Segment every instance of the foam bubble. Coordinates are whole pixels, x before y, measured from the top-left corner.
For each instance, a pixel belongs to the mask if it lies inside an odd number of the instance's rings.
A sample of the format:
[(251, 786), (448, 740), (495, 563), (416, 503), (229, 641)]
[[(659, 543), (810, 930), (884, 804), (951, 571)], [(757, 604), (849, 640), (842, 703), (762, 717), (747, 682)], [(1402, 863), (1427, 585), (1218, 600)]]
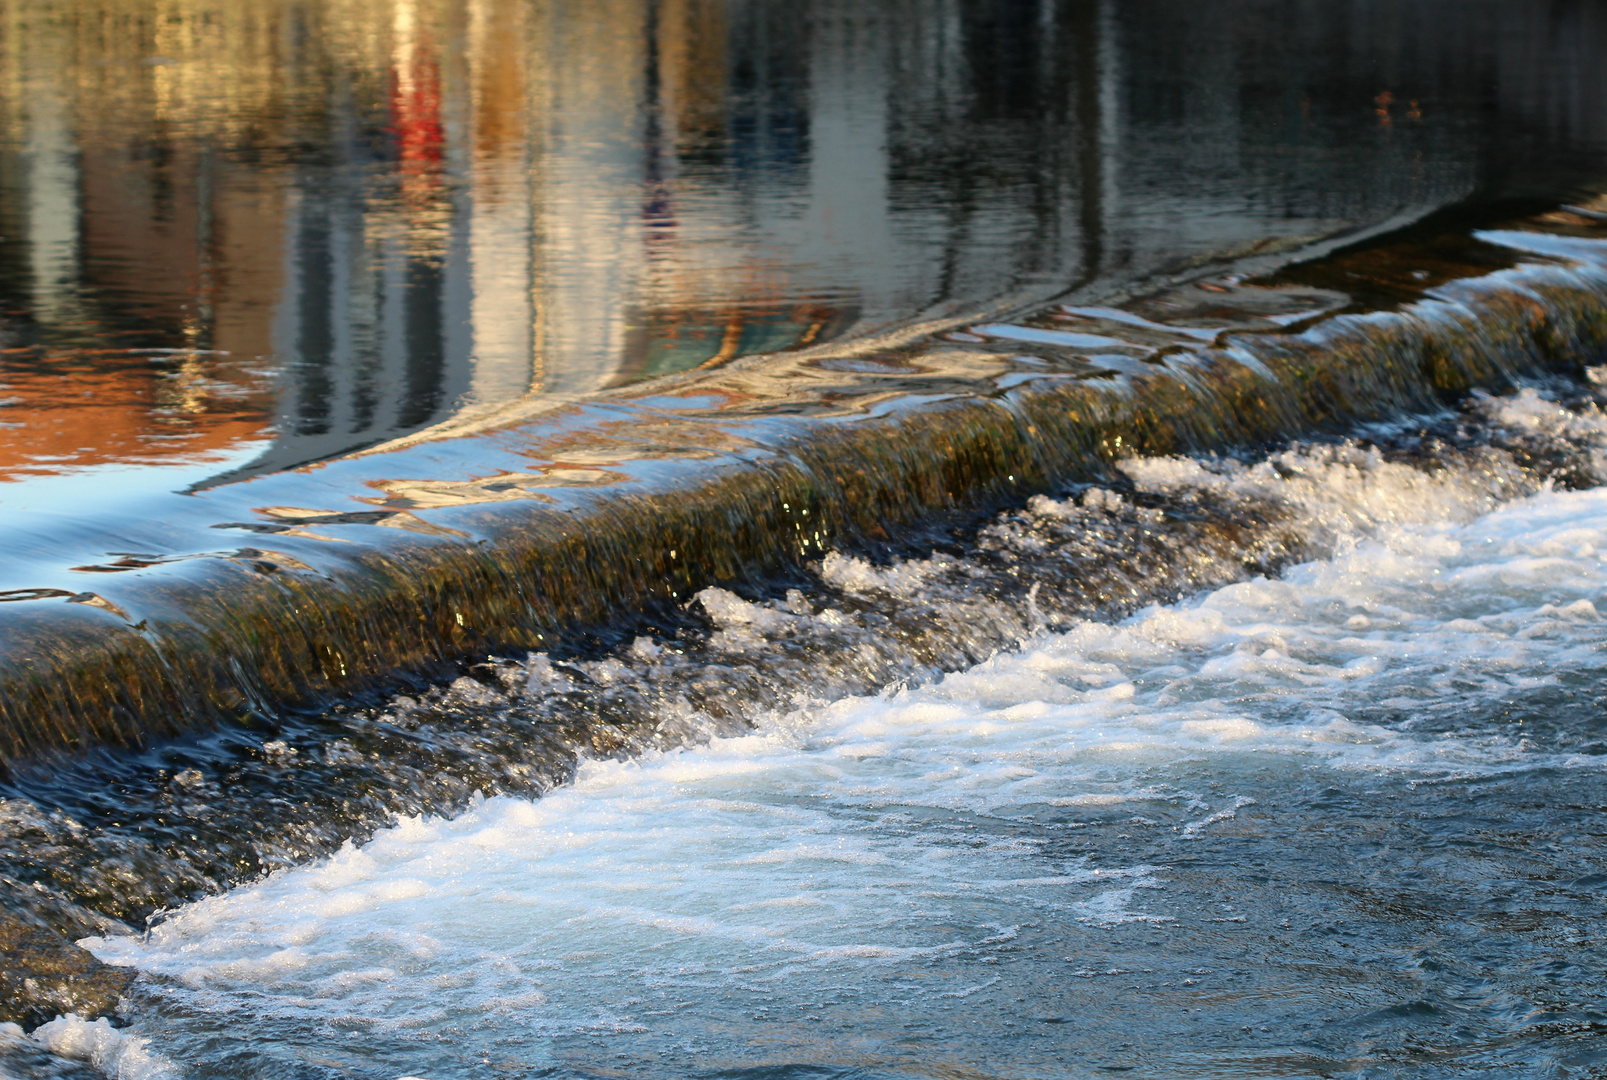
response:
[(900, 561), (888, 567), (877, 567), (864, 560), (832, 551), (823, 558), (819, 571), (823, 581), (850, 594), (881, 592), (897, 597), (916, 596), (934, 575), (949, 567), (949, 561), (941, 557)]
[[(1335, 557), (1142, 610), (1118, 624), (1082, 621), (923, 687), (793, 709), (744, 734), (630, 760), (585, 761), (572, 784), (540, 800), (485, 798), (455, 820), (412, 816), (327, 860), (186, 906), (144, 935), (85, 940), (103, 961), (137, 967), (186, 990), (188, 1009), (226, 1013), (247, 999), (256, 1018), (314, 1026), (333, 1010), (373, 1037), (466, 1029), (551, 1038), (577, 1030), (652, 1031), (647, 1005), (681, 992), (713, 1009), (757, 1009), (772, 996), (852, 983), (933, 1018), (992, 993), (978, 968), (1024, 925), (1047, 917), (1103, 935), (1163, 932), (1180, 918), (1158, 861), (1096, 859), (990, 823), (1046, 818), (1067, 831), (1119, 815), (1125, 829), (1150, 830), (1180, 853), (1227, 840), (1257, 814), (1281, 812), (1268, 770), (1438, 780), (1536, 769), (1597, 769), (1601, 759), (1545, 746), (1492, 720), (1565, 672), (1600, 673), (1607, 632), (1597, 614), (1607, 583), (1607, 491), (1543, 492), (1495, 509), (1477, 482), (1405, 474), (1371, 454), (1345, 446), (1284, 459), (1284, 471), (1135, 461), (1128, 470), (1138, 485), (1206, 485), (1226, 496), (1283, 484), (1286, 497), (1349, 538)], [(762, 637), (811, 616), (708, 589), (699, 600), (724, 633)], [(918, 589), (922, 567), (885, 570), (839, 558), (829, 572), (870, 589)], [(1190, 787), (1200, 761), (1221, 790)], [(1104, 512), (1101, 505), (1057, 506), (1052, 512)]]
[(57, 1056), (87, 1063), (113, 1080), (166, 1080), (180, 1076), (181, 1072), (174, 1063), (149, 1049), (148, 1039), (118, 1031), (105, 1019), (89, 1021), (75, 1014), (67, 1014), (42, 1025), (30, 1034), (33, 1040)]

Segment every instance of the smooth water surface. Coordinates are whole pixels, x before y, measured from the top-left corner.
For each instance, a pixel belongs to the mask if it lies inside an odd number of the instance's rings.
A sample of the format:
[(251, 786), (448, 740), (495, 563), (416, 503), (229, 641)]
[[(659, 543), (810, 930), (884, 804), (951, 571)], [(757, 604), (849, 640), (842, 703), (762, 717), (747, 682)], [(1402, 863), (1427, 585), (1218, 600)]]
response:
[[(1605, 20), (1595, 5), (1522, 2), (1303, 3), (917, 0), (881, 3), (631, 0), (584, 4), (509, 0), (171, 0), (6, 1), (0, 21), (0, 505), (34, 505), (28, 478), (136, 464), (169, 489), (309, 462), (534, 394), (574, 394), (914, 320), (1120, 283), (1225, 254), (1282, 250), (1312, 238), (1408, 217), (1468, 196), (1559, 192), (1602, 171)], [(85, 505), (120, 483), (86, 480)]]

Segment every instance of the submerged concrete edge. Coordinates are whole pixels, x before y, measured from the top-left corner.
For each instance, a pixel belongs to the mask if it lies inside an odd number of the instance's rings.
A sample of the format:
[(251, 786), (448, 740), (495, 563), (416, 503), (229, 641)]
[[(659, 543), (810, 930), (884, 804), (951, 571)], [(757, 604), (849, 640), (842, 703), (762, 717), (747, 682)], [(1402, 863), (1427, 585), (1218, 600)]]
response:
[(1432, 409), (1477, 387), (1499, 389), (1528, 374), (1574, 374), (1607, 355), (1607, 274), (1539, 269), (1519, 281), (1512, 270), (1473, 282), (1456, 301), (1426, 300), (1405, 310), (1338, 323), (1320, 336), (1227, 335), (1194, 364), (1117, 381), (1031, 382), (999, 395), (902, 406), (889, 415), (813, 425), (765, 451), (651, 489), (605, 492), (574, 513), (525, 502), (478, 506), (472, 516), (479, 540), (409, 535), (400, 543), (357, 550), (343, 573), (260, 572), (229, 562), (146, 586), (180, 616), (133, 624), (87, 604), (0, 613), (0, 768), (100, 746), (131, 746), (359, 691), (401, 671), (425, 671), (478, 654), (542, 648), (563, 632), (606, 624), (620, 612), (685, 601), (703, 586), (764, 578), (805, 564), (828, 549), (879, 539), (956, 509), (982, 507), (1104, 475), (1120, 457), (1219, 450)]

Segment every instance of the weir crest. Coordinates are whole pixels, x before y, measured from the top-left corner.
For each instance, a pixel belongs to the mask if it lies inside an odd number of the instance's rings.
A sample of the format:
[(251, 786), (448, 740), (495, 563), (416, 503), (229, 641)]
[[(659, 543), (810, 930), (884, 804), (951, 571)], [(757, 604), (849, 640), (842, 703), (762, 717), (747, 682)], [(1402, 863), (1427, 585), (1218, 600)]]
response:
[(12, 586), (0, 593), (0, 760), (10, 767), (53, 752), (138, 744), (223, 723), (259, 722), (359, 691), (401, 671), (440, 678), (465, 659), (546, 650), (642, 612), (673, 609), (707, 586), (763, 582), (835, 552), (869, 550), (940, 516), (976, 513), (1076, 483), (1105, 481), (1122, 458), (1238, 448), (1435, 410), (1478, 387), (1504, 392), (1525, 378), (1578, 375), (1607, 351), (1607, 247), (1598, 221), (1562, 212), (1466, 238), (1464, 262), (1416, 285), (1417, 296), (1368, 309), (1321, 280), (1324, 261), (1252, 282), (1225, 273), (1160, 289), (1116, 305), (1066, 304), (885, 343), (780, 354), (639, 389), (507, 415), (304, 469), (177, 496), (129, 533), (87, 527), (51, 538), (8, 523)]

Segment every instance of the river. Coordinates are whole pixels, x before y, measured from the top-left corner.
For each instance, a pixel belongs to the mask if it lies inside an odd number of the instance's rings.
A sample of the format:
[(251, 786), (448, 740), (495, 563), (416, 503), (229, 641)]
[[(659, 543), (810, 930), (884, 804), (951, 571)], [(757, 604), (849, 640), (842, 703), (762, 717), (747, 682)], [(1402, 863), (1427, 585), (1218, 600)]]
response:
[(1607, 623), (1607, 21), (1591, 4), (1023, 2), (218, 3), (0, 4), (0, 959), (0, 1078), (53, 1078), (932, 1077), (1577, 1077), (1607, 1069), (1603, 937)]

